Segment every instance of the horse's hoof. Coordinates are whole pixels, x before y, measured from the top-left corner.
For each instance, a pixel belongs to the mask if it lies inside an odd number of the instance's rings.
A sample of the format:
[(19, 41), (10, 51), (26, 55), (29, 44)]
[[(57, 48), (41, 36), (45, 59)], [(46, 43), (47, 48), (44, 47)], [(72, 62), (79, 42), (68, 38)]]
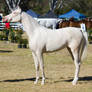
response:
[(37, 84), (37, 81), (35, 81), (34, 84)]
[(78, 83), (76, 81), (72, 81), (72, 85), (76, 85)]
[(43, 81), (42, 80), (41, 85), (44, 85), (46, 83)]
[(44, 85), (44, 83), (41, 83), (41, 85)]

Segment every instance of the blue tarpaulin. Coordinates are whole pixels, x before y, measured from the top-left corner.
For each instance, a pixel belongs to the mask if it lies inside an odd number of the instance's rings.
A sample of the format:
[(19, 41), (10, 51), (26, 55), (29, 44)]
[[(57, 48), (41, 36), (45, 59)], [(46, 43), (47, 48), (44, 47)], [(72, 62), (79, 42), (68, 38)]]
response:
[(59, 15), (59, 18), (67, 18), (68, 19), (74, 17), (72, 18), (78, 19), (82, 19), (86, 18), (86, 16), (80, 13), (73, 9), (72, 10), (62, 15)]
[(32, 17), (37, 18), (39, 15), (30, 9), (30, 10), (27, 11), (26, 13), (27, 13), (32, 16)]

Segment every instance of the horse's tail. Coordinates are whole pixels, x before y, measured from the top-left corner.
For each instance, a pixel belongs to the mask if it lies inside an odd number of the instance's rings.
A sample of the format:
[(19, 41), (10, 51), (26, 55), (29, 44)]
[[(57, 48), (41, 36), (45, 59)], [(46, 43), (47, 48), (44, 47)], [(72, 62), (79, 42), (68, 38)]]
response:
[(81, 46), (81, 56), (80, 54), (81, 58), (80, 56), (81, 60), (82, 61), (86, 58), (87, 54), (88, 41), (88, 36), (85, 25), (84, 24), (84, 28), (83, 25), (81, 25), (81, 29), (83, 34), (83, 38)]

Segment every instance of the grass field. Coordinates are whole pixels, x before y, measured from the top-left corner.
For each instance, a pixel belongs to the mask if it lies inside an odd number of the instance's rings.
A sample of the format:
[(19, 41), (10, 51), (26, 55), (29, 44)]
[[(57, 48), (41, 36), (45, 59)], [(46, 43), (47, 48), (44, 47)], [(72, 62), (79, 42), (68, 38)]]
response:
[(17, 48), (17, 44), (14, 44), (3, 42), (0, 41), (0, 77), (0, 92), (92, 92), (92, 45), (89, 45), (88, 48), (88, 53), (87, 60), (83, 61), (82, 65), (81, 66), (80, 73), (80, 77), (77, 85), (75, 86), (73, 86), (71, 82), (73, 78), (74, 74), (75, 68), (74, 64), (69, 54), (66, 49), (64, 49), (60, 51), (52, 53), (44, 54), (45, 64), (45, 70), (46, 78), (46, 82), (44, 86), (41, 86), (41, 79), (36, 86), (35, 84), (34, 86), (35, 72), (34, 64), (31, 52), (29, 49), (19, 49)]

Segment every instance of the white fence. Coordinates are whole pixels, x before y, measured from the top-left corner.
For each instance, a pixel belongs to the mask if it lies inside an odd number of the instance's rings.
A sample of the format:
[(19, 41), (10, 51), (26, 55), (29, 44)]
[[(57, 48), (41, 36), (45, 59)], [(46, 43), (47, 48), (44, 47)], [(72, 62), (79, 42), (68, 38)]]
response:
[[(21, 23), (10, 23), (10, 27), (16, 29), (23, 29), (23, 27)], [(5, 23), (4, 22), (0, 22), (0, 30), (6, 29), (5, 28)]]

